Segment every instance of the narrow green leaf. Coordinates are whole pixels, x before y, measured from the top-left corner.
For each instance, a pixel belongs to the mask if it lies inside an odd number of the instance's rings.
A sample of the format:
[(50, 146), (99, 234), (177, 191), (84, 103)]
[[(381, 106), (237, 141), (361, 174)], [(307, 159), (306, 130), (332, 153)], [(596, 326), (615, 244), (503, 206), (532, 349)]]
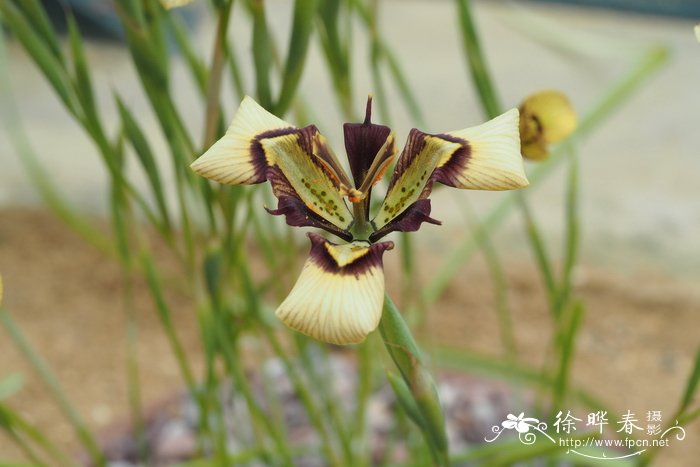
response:
[(114, 247), (108, 237), (92, 225), (67, 202), (57, 189), (52, 179), (39, 162), (38, 158), (31, 145), (21, 120), (7, 74), (9, 69), (7, 65), (4, 36), (0, 33), (0, 100), (4, 103), (0, 108), (0, 115), (6, 124), (4, 125), (9, 140), (14, 147), (24, 168), (27, 172), (34, 186), (39, 192), (43, 200), (56, 215), (80, 236), (88, 242), (109, 255), (114, 255)]
[(44, 8), (39, 0), (21, 0), (20, 5), (35, 30), (44, 37), (44, 42), (51, 50), (53, 54), (59, 62), (63, 63), (65, 62), (58, 37)]
[(171, 14), (166, 14), (165, 20), (179, 49), (183, 56), (190, 72), (200, 92), (205, 96), (206, 90), (207, 74), (207, 70), (202, 60), (193, 49), (188, 31), (179, 16)]
[(260, 103), (265, 109), (273, 109), (273, 102), (270, 84), (270, 71), (272, 60), (272, 51), (271, 40), (266, 20), (265, 5), (263, 0), (249, 0), (249, 6), (253, 19), (253, 38), (252, 49), (256, 82), (256, 92)]
[[(578, 163), (575, 152), (569, 159), (570, 166), (567, 181), (566, 206), (565, 210), (566, 228), (564, 251), (564, 262), (561, 280), (556, 299), (555, 308), (558, 314), (567, 304), (572, 288), (573, 274), (573, 270), (576, 263), (579, 244), (579, 220)], [(570, 150), (575, 151), (572, 147)]]
[(540, 230), (528, 203), (523, 193), (517, 191), (516, 195), (520, 209), (524, 219), (525, 225), (525, 230), (539, 270), (542, 276), (550, 306), (550, 310), (557, 319), (561, 310), (556, 308), (555, 304), (557, 293), (557, 288), (548, 251)]
[(388, 66), (390, 74), (393, 78), (400, 95), (401, 96), (408, 111), (416, 125), (420, 127), (427, 127), (420, 107), (414, 93), (409, 84), (407, 76), (403, 70), (400, 63), (389, 46), (385, 44), (382, 48), (384, 58)]
[[(536, 388), (552, 388), (556, 381), (539, 370), (520, 363), (517, 364), (508, 359), (487, 357), (463, 350), (458, 350), (441, 346), (434, 350), (432, 354), (440, 367), (498, 378), (514, 383), (515, 385)], [(601, 410), (613, 413), (615, 412), (602, 401), (585, 390), (571, 388), (570, 392), (576, 401), (593, 410)]]
[(86, 114), (85, 117), (89, 119), (97, 120), (97, 114), (96, 110), (92, 83), (83, 45), (83, 41), (76, 21), (72, 13), (67, 13), (66, 18), (68, 29), (72, 56), (75, 76), (75, 89), (78, 97)]
[(217, 249), (212, 249), (206, 253), (203, 264), (205, 284), (213, 303), (218, 303), (221, 296), (222, 257), (221, 252)]
[(70, 423), (84, 447), (97, 466), (106, 466), (106, 460), (99, 448), (95, 439), (67, 397), (63, 389), (60, 385), (55, 375), (36, 350), (23, 334), (9, 314), (4, 309), (0, 307), (0, 322), (16, 346), (29, 362), (51, 394), (62, 413)]
[(314, 21), (321, 0), (296, 0), (294, 6), (293, 22), (287, 58), (282, 78), (282, 86), (277, 104), (275, 108), (275, 113), (279, 115), (284, 115), (287, 111), (295, 95), (302, 73), (313, 29)]
[(68, 73), (64, 66), (56, 57), (51, 49), (46, 45), (46, 41), (35, 31), (27, 21), (26, 17), (9, 1), (0, 1), (0, 12), (5, 22), (9, 26), (40, 69), (68, 110), (75, 116), (80, 116), (78, 100), (70, 81)]
[(161, 215), (161, 219), (168, 231), (171, 225), (169, 212), (166, 203), (164, 190), (159, 171), (154, 154), (143, 132), (130, 111), (123, 102), (120, 97), (115, 95), (115, 98), (126, 136), (131, 144), (144, 171), (149, 181), (149, 184)]
[(0, 401), (8, 398), (20, 390), (24, 384), (24, 378), (19, 374), (10, 374), (0, 381)]
[[(350, 68), (350, 40), (342, 41), (339, 22), (341, 15), (343, 3), (341, 0), (323, 0), (318, 10), (320, 19), (318, 30), (320, 40), (325, 60), (331, 75), (331, 79), (335, 94), (343, 114), (348, 121), (354, 121), (353, 103)], [(352, 15), (348, 12), (344, 12), (346, 18), (352, 19)], [(351, 34), (352, 28), (348, 28), (348, 34)]]
[(553, 410), (562, 409), (569, 385), (569, 379), (573, 355), (575, 354), (575, 343), (578, 332), (584, 316), (584, 306), (581, 301), (577, 301), (572, 307), (568, 321), (565, 325), (559, 351), (559, 361), (557, 373), (553, 390)]
[[(65, 453), (60, 450), (39, 430), (32, 425), (16, 412), (11, 409), (4, 404), (0, 402), (0, 427), (11, 433), (15, 434), (18, 437), (26, 437), (40, 447), (53, 462), (63, 466), (76, 466), (77, 464), (68, 457)], [(5, 465), (0, 462), (0, 465)]]
[(191, 369), (185, 350), (173, 324), (170, 308), (167, 303), (164, 296), (157, 270), (150, 255), (146, 252), (142, 252), (141, 259), (149, 289), (153, 298), (157, 313), (172, 349), (187, 387), (194, 393), (196, 390), (194, 374)]
[(698, 387), (700, 383), (700, 347), (696, 354), (692, 370), (689, 376), (684, 393), (681, 404), (681, 411), (685, 410), (692, 402)]
[(471, 76), (486, 115), (489, 118), (493, 118), (499, 115), (501, 106), (492, 83), (493, 83), (480, 46), (478, 36), (471, 12), (471, 0), (457, 0), (458, 16), (463, 39), (464, 47), (466, 52)]
[(386, 374), (388, 380), (399, 403), (411, 420), (422, 430), (426, 430), (426, 423), (406, 383), (394, 373), (387, 371)]

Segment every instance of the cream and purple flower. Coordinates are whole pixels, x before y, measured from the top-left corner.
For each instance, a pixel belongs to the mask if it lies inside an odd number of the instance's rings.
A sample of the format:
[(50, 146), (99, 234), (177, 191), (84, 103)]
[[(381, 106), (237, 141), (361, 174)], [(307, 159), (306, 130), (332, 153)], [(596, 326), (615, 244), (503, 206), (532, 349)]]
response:
[(431, 207), (429, 197), (434, 182), (458, 188), (489, 190), (509, 190), (527, 186), (520, 149), (518, 110), (513, 109), (496, 118), (477, 127), (437, 134), (429, 134), (413, 129), (393, 171), (386, 196), (376, 213), (370, 213), (370, 199), (373, 187), (380, 181), (396, 155), (395, 136), (388, 127), (371, 123), (371, 97), (368, 101), (364, 123), (344, 125), (345, 146), (352, 177), (348, 176), (326, 140), (314, 125), (298, 128), (269, 113), (250, 97), (246, 97), (241, 104), (226, 134), (190, 166), (195, 172), (209, 179), (226, 184), (254, 184), (269, 181), (278, 200), (277, 209), (267, 209), (273, 215), (283, 215), (290, 226), (320, 228), (344, 240), (341, 244), (333, 243), (317, 234), (309, 234), (312, 244), (310, 254), (293, 289), (277, 309), (276, 315), (289, 327), (319, 340), (337, 344), (359, 343), (377, 327), (381, 317), (384, 295), (383, 252), (393, 248), (393, 241), (378, 241), (393, 231), (416, 231), (424, 222), (440, 224), (430, 216)]

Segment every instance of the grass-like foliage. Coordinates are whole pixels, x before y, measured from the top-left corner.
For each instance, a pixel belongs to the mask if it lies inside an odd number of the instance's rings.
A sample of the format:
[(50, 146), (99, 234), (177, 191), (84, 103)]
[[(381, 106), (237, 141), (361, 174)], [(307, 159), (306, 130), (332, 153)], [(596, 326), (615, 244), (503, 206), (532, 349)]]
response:
[[(61, 42), (39, 0), (0, 0), (0, 20), (27, 52), (69, 114), (91, 140), (109, 178), (110, 232), (105, 232), (67, 202), (34, 153), (18, 115), (9, 85), (4, 39), (0, 39), (1, 94), (8, 135), (45, 203), (78, 234), (122, 265), (127, 304), (136, 280), (144, 280), (186, 385), (198, 407), (199, 458), (188, 465), (233, 465), (256, 461), (265, 465), (294, 465), (296, 456), (313, 452), (326, 465), (369, 465), (368, 400), (377, 387), (389, 383), (398, 402), (389, 439), (407, 439), (414, 464), (507, 465), (537, 457), (559, 463), (566, 448), (542, 444), (527, 446), (507, 440), (452, 453), (448, 448), (443, 414), (431, 369), (446, 367), (489, 373), (537, 395), (540, 419), (574, 404), (598, 410), (605, 404), (571, 383), (570, 374), (577, 334), (585, 315), (585, 305), (572, 290), (572, 271), (576, 263), (580, 233), (576, 142), (593, 131), (666, 61), (666, 49), (655, 45), (644, 51), (637, 65), (617, 82), (580, 119), (574, 135), (553, 147), (549, 159), (529, 169), (530, 188), (507, 195), (481, 220), (469, 213), (472, 230), (421, 288), (416, 276), (416, 250), (404, 233), (399, 239), (406, 320), (387, 296), (379, 331), (354, 348), (358, 384), (353, 403), (342, 405), (328, 383), (329, 347), (283, 328), (272, 313), (299, 269), (297, 238), (257, 207), (271, 197), (268, 189), (214, 184), (193, 173), (188, 166), (219, 138), (226, 130), (224, 92), (228, 86), (239, 100), (249, 93), (269, 112), (293, 121), (308, 114), (298, 92), (309, 47), (317, 40), (340, 112), (350, 121), (357, 121), (355, 110), (366, 90), (354, 87), (352, 67), (370, 67), (379, 115), (390, 115), (385, 89), (396, 88), (413, 120), (420, 125), (423, 115), (399, 60), (378, 27), (377, 2), (369, 0), (295, 0), (289, 37), (280, 46), (268, 27), (266, 3), (260, 0), (211, 0), (208, 5), (215, 18), (210, 57), (197, 56), (181, 18), (155, 0), (114, 0), (138, 81), (159, 123), (160, 135), (150, 135), (116, 90), (114, 96), (120, 124), (109, 128), (95, 98), (93, 77), (81, 34), (71, 13), (66, 13), (67, 41)], [(429, 356), (420, 351), (408, 325), (430, 311), (460, 269), (476, 252), (484, 252), (496, 285), (503, 352), (499, 359), (437, 347)], [(539, 369), (518, 361), (502, 263), (490, 236), (512, 211), (518, 211), (538, 265), (551, 312), (552, 336), (550, 359)], [(273, 357), (281, 362), (319, 442), (317, 446), (294, 445), (280, 421), (274, 391), (257, 394), (243, 365), (244, 357), (256, 359), (258, 366)], [(195, 304), (204, 352), (203, 375), (195, 374), (191, 357), (181, 341), (154, 252), (154, 234), (176, 259), (188, 293)], [(528, 202), (528, 194), (560, 164), (567, 166), (563, 268), (555, 268)], [(0, 426), (34, 465), (76, 465), (73, 458), (11, 408), (10, 393), (22, 389), (19, 377), (0, 378)], [(0, 310), (0, 321), (12, 340), (36, 369), (95, 465), (107, 465), (105, 455), (53, 373), (4, 308)], [(491, 118), (503, 111), (482, 50), (468, 0), (454, 1), (466, 59), (465, 84), (471, 78), (481, 100), (484, 114)], [(173, 43), (184, 59), (204, 107), (202, 135), (192, 134), (174, 100), (171, 49)], [(245, 404), (252, 425), (243, 451), (231, 450), (221, 395), (222, 385), (230, 383)], [(130, 332), (128, 370), (135, 437), (142, 428), (135, 332)], [(676, 418), (687, 423), (699, 413), (693, 402), (700, 374), (698, 359)], [(252, 49), (229, 41), (228, 27), (233, 15), (242, 15), (252, 25)], [(369, 63), (353, 63), (353, 24), (358, 25), (370, 44)], [(251, 54), (254, 82), (246, 83), (240, 68), (242, 54)], [(154, 151), (155, 138), (166, 140), (169, 164), (161, 164)], [(243, 337), (256, 339), (266, 351), (245, 356)], [(125, 167), (139, 165), (149, 184), (141, 189)], [(251, 268), (252, 250), (264, 263), (264, 274)], [(383, 457), (390, 465), (392, 443)], [(174, 197), (165, 193), (172, 184)], [(653, 451), (642, 462), (651, 462)]]

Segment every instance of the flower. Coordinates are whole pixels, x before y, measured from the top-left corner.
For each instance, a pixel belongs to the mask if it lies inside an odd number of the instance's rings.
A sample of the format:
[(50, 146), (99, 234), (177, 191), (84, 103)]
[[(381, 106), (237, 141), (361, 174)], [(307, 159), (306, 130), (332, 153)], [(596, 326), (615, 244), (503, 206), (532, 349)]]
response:
[(534, 418), (524, 418), (524, 412), (521, 412), (517, 417), (512, 414), (507, 414), (507, 420), (502, 422), (502, 426), (507, 429), (515, 429), (519, 433), (526, 433), (530, 430), (531, 423), (539, 423), (539, 420)]
[(430, 217), (431, 206), (428, 197), (435, 182), (458, 188), (500, 190), (521, 188), (528, 184), (519, 150), (518, 111), (513, 109), (496, 118), (477, 127), (437, 134), (429, 134), (413, 129), (394, 169), (384, 201), (376, 213), (370, 213), (371, 190), (381, 179), (396, 156), (395, 136), (388, 127), (371, 123), (371, 96), (368, 100), (364, 123), (344, 124), (345, 147), (352, 176), (352, 181), (325, 139), (314, 125), (298, 128), (266, 111), (250, 97), (245, 97), (225, 135), (190, 166), (195, 172), (211, 180), (226, 184), (255, 184), (269, 181), (278, 200), (276, 209), (267, 209), (272, 215), (284, 215), (288, 225), (318, 227), (342, 239), (347, 243), (336, 244), (316, 234), (309, 234), (312, 246), (309, 256), (293, 289), (276, 310), (276, 315), (289, 327), (319, 340), (337, 344), (359, 343), (377, 327), (381, 317), (384, 292), (383, 253), (393, 248), (393, 242), (379, 240), (393, 231), (416, 231), (423, 222), (437, 224), (441, 223)]
[(700, 42), (700, 23), (694, 26), (694, 30), (695, 36), (697, 41)]
[(543, 160), (549, 156), (548, 146), (565, 138), (576, 128), (577, 122), (576, 114), (571, 104), (565, 95), (557, 91), (546, 90), (536, 93), (526, 98), (520, 105), (520, 128), (521, 148), (523, 156), (532, 160)]

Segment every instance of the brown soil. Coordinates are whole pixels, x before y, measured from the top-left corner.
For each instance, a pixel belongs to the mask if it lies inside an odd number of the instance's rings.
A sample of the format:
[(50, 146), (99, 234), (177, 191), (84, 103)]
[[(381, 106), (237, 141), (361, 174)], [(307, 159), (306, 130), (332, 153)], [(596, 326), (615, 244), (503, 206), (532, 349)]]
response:
[[(86, 244), (48, 213), (6, 208), (0, 212), (0, 269), (5, 285), (4, 305), (27, 337), (54, 370), (63, 387), (88, 424), (106, 437), (128, 418), (126, 371), (125, 367), (127, 324), (121, 274), (117, 264)], [(700, 339), (700, 293), (668, 278), (639, 272), (635, 277), (621, 277), (585, 266), (577, 272), (576, 295), (585, 299), (586, 315), (578, 341), (572, 376), (573, 382), (593, 392), (615, 410), (611, 422), (630, 409), (644, 425), (647, 410), (658, 410), (670, 417), (681, 394)], [(487, 269), (478, 261), (472, 261), (460, 275), (460, 279), (430, 311), (424, 333), (428, 340), (494, 355), (499, 352), (500, 346), (491, 280)], [(138, 346), (142, 398), (147, 408), (167, 398), (183, 386), (178, 369), (156, 316), (146, 286), (136, 283), (134, 300), (139, 329)], [(540, 364), (548, 351), (545, 346), (551, 331), (540, 280), (532, 265), (508, 264), (509, 297), (518, 341), (519, 358), (528, 363)], [(59, 446), (77, 446), (73, 433), (40, 382), (4, 331), (0, 331), (0, 377), (19, 372), (26, 378), (24, 388), (7, 402), (48, 434)], [(175, 309), (178, 332), (195, 363), (200, 352), (198, 331), (189, 301), (172, 286), (166, 298)], [(672, 440), (670, 447), (662, 449), (656, 465), (689, 466), (700, 456), (700, 423), (688, 426), (685, 441)], [(0, 433), (0, 462), (21, 457), (5, 435)]]

